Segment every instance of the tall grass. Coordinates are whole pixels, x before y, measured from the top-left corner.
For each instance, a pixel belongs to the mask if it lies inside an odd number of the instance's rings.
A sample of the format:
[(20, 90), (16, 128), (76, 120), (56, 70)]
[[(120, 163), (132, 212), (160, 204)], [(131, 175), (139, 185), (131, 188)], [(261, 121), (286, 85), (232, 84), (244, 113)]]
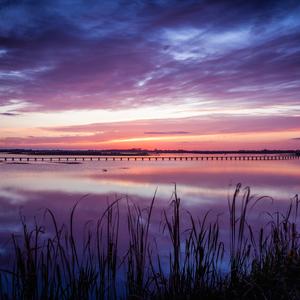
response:
[(297, 195), (288, 206), (286, 212), (267, 213), (267, 221), (262, 225), (252, 224), (248, 212), (265, 199), (252, 197), (249, 187), (243, 188), (239, 183), (232, 197), (228, 202), (229, 241), (224, 240), (220, 232), (222, 228), (217, 217), (214, 221), (209, 221), (210, 211), (199, 218), (181, 208), (181, 201), (175, 189), (170, 206), (162, 212), (161, 230), (155, 234), (168, 240), (168, 255), (163, 255), (160, 246), (160, 241), (153, 232), (156, 228), (152, 220), (155, 203), (155, 194), (147, 209), (142, 209), (126, 198), (127, 212), (127, 241), (126, 249), (120, 248), (120, 202), (125, 200), (120, 198), (109, 204), (94, 226), (89, 222), (83, 225), (84, 235), (79, 239), (74, 231), (78, 202), (72, 209), (68, 222), (59, 226), (54, 212), (47, 209), (44, 216), (51, 219), (53, 230), (41, 225), (36, 221), (33, 227), (29, 227), (24, 217), (20, 218), (23, 230), (21, 236), (11, 235), (11, 264), (0, 270), (0, 299), (300, 299), (300, 254), (299, 233), (297, 229), (299, 202)]

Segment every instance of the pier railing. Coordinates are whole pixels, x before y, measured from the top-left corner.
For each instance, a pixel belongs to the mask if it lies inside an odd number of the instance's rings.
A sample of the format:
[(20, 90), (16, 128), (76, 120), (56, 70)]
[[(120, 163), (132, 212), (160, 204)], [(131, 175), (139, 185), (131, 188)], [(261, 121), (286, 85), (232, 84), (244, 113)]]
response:
[(97, 161), (250, 161), (281, 160), (289, 160), (300, 159), (300, 156), (292, 154), (287, 154), (285, 155), (281, 154), (279, 155), (234, 155), (228, 156), (224, 155), (214, 156), (161, 156), (4, 156), (0, 157), (0, 162), (74, 162)]

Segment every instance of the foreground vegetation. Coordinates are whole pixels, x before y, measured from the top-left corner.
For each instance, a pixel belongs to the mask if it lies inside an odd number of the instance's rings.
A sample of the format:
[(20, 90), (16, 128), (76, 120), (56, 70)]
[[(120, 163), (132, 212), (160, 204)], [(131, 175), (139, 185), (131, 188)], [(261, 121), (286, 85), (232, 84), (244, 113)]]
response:
[(113, 202), (100, 217), (94, 229), (86, 228), (83, 248), (74, 233), (74, 223), (76, 219), (76, 205), (72, 208), (69, 223), (59, 226), (52, 211), (48, 210), (44, 213), (52, 220), (54, 230), (53, 234), (44, 227), (37, 224), (31, 229), (22, 218), (23, 232), (21, 236), (12, 235), (12, 264), (0, 270), (0, 299), (300, 299), (300, 254), (299, 235), (297, 224), (299, 201), (297, 195), (289, 204), (286, 211), (269, 214), (267, 223), (258, 226), (249, 222), (248, 211), (264, 199), (251, 197), (249, 188), (242, 189), (240, 183), (228, 203), (229, 215), (229, 241), (222, 240), (221, 229), (218, 219), (213, 222), (208, 221), (208, 212), (201, 220), (188, 213), (189, 222), (187, 228), (182, 221), (182, 210), (176, 189), (169, 208), (162, 213), (161, 232), (169, 241), (168, 254), (161, 255), (159, 242), (150, 237), (155, 195), (147, 209), (142, 209), (127, 200), (127, 224), (128, 244), (124, 255), (120, 253), (120, 199)]

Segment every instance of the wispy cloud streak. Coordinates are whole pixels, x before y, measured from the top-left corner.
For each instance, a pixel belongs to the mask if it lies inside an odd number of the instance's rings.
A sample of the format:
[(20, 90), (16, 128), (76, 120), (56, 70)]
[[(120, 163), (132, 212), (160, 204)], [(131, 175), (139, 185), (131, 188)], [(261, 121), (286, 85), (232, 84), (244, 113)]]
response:
[(191, 132), (183, 131), (147, 131), (149, 132), (144, 132), (144, 134), (153, 135), (181, 135), (188, 134)]

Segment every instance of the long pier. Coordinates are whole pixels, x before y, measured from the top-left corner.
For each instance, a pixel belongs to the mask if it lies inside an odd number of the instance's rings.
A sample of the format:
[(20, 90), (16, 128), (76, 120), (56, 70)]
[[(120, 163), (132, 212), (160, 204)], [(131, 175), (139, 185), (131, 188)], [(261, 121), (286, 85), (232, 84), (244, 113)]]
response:
[(68, 162), (103, 161), (250, 161), (281, 160), (291, 160), (300, 159), (300, 155), (286, 154), (279, 155), (232, 155), (228, 156), (224, 155), (204, 156), (63, 156), (65, 155), (59, 156), (4, 156), (0, 157), (0, 161), (5, 162)]

